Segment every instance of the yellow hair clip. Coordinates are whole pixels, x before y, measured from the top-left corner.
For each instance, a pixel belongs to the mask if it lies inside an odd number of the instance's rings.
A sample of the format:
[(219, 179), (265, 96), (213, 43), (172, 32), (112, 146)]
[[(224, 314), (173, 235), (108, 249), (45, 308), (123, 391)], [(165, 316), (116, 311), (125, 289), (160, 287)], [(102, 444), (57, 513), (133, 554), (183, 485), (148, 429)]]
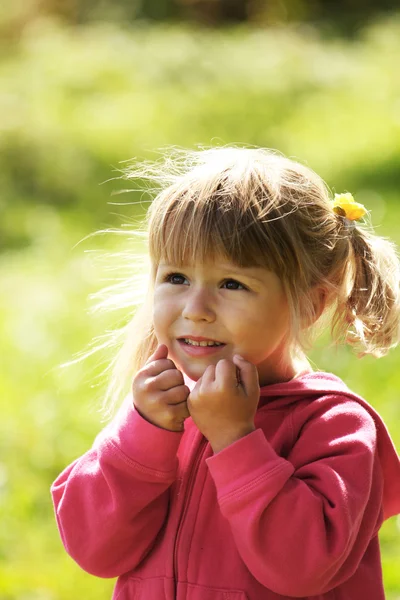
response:
[(335, 194), (333, 202), (333, 211), (340, 216), (344, 217), (351, 221), (356, 221), (363, 217), (367, 212), (366, 208), (361, 204), (356, 202), (353, 197), (351, 193), (343, 193), (341, 194)]

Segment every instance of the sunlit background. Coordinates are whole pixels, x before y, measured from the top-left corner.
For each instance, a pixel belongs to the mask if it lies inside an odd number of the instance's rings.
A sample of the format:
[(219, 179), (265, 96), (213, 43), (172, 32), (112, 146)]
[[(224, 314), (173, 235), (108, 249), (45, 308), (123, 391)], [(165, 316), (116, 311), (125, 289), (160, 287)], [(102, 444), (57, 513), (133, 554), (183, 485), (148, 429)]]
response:
[[(150, 197), (137, 192), (117, 193), (135, 187), (135, 182), (118, 179), (128, 159), (158, 159), (157, 149), (171, 145), (192, 148), (199, 145), (252, 144), (275, 148), (306, 163), (323, 176), (334, 193), (349, 191), (369, 209), (377, 232), (400, 243), (400, 11), (399, 2), (363, 0), (136, 0), (16, 0), (0, 5), (0, 276), (1, 369), (0, 374), (0, 600), (109, 600), (114, 582), (89, 577), (64, 552), (56, 529), (49, 492), (50, 484), (65, 466), (88, 449), (101, 424), (98, 411), (107, 381), (102, 374), (111, 356), (101, 352), (68, 367), (60, 367), (94, 343), (101, 346), (107, 333), (128, 319), (128, 308), (108, 313), (89, 311), (94, 304), (89, 297), (135, 268), (120, 256), (129, 241), (124, 235), (106, 234), (89, 237), (95, 231), (138, 226)], [(356, 359), (349, 350), (329, 348), (325, 337), (311, 355), (317, 368), (335, 371), (382, 414), (396, 443), (400, 447), (400, 377), (398, 349), (382, 359)], [(393, 519), (382, 528), (382, 556), (387, 600), (400, 599), (400, 522)]]

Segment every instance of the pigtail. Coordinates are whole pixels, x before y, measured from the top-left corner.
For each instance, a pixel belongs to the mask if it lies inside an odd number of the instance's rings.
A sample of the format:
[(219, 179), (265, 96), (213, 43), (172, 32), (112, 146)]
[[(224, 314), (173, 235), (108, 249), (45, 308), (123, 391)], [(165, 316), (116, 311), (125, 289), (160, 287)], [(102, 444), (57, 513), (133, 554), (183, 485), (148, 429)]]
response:
[[(360, 355), (371, 354), (378, 357), (385, 355), (392, 347), (396, 346), (399, 340), (400, 326), (400, 274), (399, 261), (394, 244), (383, 238), (379, 237), (360, 227), (355, 227), (349, 234), (349, 240), (351, 247), (352, 276), (350, 278), (351, 284), (347, 288), (347, 294), (342, 305), (338, 307), (338, 313), (342, 312), (344, 322), (347, 330), (345, 334), (346, 342), (361, 348)], [(336, 314), (336, 326), (340, 322)]]

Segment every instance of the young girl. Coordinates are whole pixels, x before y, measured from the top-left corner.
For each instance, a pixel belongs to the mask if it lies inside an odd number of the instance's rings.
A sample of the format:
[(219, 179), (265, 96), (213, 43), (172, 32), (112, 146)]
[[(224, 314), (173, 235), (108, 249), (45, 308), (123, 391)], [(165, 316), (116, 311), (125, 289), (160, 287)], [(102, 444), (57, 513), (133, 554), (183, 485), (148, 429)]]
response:
[(392, 243), (374, 236), (356, 221), (367, 211), (347, 193), (332, 200), (322, 180), (307, 167), (264, 149), (218, 148), (188, 153), (185, 159), (155, 165), (154, 178), (165, 183), (149, 210), (149, 252), (152, 266), (148, 300), (137, 316), (119, 360), (133, 382), (132, 391), (89, 451), (60, 474), (52, 488), (58, 527), (67, 551), (83, 569), (99, 577), (118, 577), (114, 600), (266, 600), (309, 598), (324, 600), (379, 600), (384, 599), (378, 533), (382, 521), (400, 512), (400, 462), (386, 428), (378, 414), (335, 375), (313, 371), (303, 352), (322, 315), (329, 315), (334, 339), (357, 344), (361, 352), (382, 355), (397, 343), (400, 317), (399, 264)]

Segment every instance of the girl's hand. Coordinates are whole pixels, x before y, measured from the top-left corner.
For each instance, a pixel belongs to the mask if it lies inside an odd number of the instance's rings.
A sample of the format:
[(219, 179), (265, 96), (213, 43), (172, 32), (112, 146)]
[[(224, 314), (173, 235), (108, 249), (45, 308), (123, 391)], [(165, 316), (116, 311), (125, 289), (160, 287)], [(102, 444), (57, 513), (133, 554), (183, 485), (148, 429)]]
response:
[(172, 431), (182, 431), (184, 422), (189, 415), (186, 401), (190, 391), (184, 383), (183, 375), (176, 367), (173, 361), (167, 358), (168, 354), (168, 349), (166, 345), (160, 344), (145, 365), (134, 377), (132, 387), (134, 404), (141, 416), (158, 427)]
[(225, 359), (219, 361), (216, 366), (212, 365), (208, 366), (203, 375), (197, 382), (189, 396), (187, 403), (189, 412), (197, 426), (210, 443), (215, 453), (255, 430), (254, 420), (259, 400), (259, 381), (256, 366), (236, 354), (232, 361)]

